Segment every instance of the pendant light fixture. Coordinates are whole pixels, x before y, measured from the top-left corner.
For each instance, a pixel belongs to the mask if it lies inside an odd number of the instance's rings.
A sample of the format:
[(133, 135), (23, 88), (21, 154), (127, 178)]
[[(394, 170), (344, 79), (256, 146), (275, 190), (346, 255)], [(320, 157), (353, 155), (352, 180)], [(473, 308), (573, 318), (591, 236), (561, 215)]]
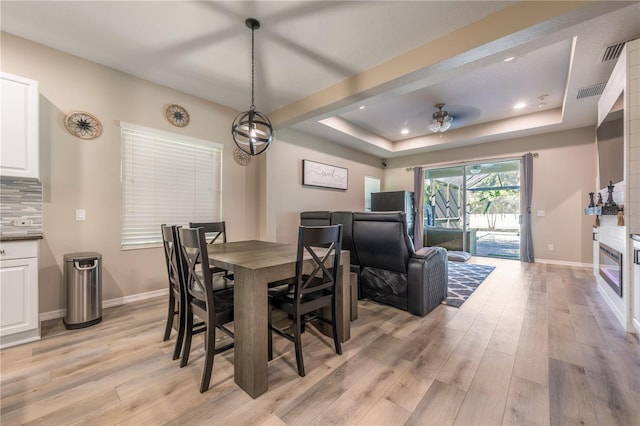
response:
[(441, 110), (446, 105), (443, 103), (439, 103), (434, 106), (439, 110), (432, 114), (432, 119), (430, 123), (430, 130), (433, 132), (438, 132), (442, 133), (449, 129), (453, 120), (452, 116), (446, 111)]
[(246, 26), (251, 29), (251, 104), (249, 110), (241, 113), (234, 120), (232, 126), (232, 135), (235, 143), (239, 149), (250, 155), (259, 155), (268, 149), (272, 142), (273, 138), (273, 128), (270, 121), (267, 116), (257, 111), (254, 104), (255, 72), (254, 49), (254, 31), (260, 28), (260, 22), (253, 18), (248, 18), (245, 22)]

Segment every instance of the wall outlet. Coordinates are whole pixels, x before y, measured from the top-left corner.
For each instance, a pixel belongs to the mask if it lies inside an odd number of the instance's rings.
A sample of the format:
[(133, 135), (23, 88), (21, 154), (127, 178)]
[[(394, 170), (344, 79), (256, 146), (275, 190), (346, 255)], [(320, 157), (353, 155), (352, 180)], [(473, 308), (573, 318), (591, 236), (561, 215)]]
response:
[(75, 220), (78, 221), (85, 221), (86, 219), (86, 213), (84, 209), (76, 209), (75, 212)]
[(553, 251), (554, 249), (554, 245), (552, 244), (548, 244), (548, 249), (549, 251)]
[(28, 227), (33, 225), (33, 220), (31, 219), (14, 219), (13, 222), (13, 226), (18, 227)]

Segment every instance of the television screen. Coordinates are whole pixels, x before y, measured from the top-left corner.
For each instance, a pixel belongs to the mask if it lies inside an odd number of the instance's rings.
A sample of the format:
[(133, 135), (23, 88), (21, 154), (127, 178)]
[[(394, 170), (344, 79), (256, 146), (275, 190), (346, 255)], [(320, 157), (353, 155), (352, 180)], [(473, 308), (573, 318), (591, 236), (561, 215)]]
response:
[(624, 180), (623, 172), (624, 170), (624, 120), (623, 95), (622, 93), (609, 113), (598, 127), (597, 132), (597, 138), (598, 160), (600, 183), (600, 189), (606, 188), (610, 181), (616, 184)]

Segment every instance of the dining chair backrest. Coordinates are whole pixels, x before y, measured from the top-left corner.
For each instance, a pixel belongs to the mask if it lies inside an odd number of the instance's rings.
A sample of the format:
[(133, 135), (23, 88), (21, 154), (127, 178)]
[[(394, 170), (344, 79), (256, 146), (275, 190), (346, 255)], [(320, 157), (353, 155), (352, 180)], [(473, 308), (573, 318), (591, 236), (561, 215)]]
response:
[[(332, 294), (335, 294), (337, 280), (339, 269), (342, 238), (342, 225), (332, 226), (299, 226), (296, 269), (296, 285), (294, 290), (296, 303), (300, 305), (305, 298), (313, 293), (320, 293), (330, 290)], [(312, 259), (313, 268), (311, 273), (305, 274), (303, 268), (306, 253), (310, 255)], [(318, 282), (318, 276), (322, 276), (322, 281)]]
[(206, 303), (207, 310), (213, 307), (212, 275), (210, 270), (207, 252), (207, 244), (205, 238), (205, 232), (200, 228), (180, 228), (178, 231), (181, 250), (185, 271), (185, 288), (188, 296), (198, 299)]
[(226, 225), (224, 221), (218, 222), (189, 222), (189, 228), (201, 228), (205, 235), (205, 240), (208, 240), (208, 244), (213, 244), (217, 242), (221, 242), (226, 243), (227, 241)]
[[(221, 243), (226, 243), (227, 241), (226, 225), (224, 221), (219, 222), (189, 222), (189, 228), (200, 228), (203, 232), (205, 236), (205, 240), (210, 244)], [(233, 281), (234, 278), (232, 273), (225, 269), (213, 266), (210, 270), (212, 274), (223, 272), (225, 276), (229, 281)], [(229, 286), (229, 283), (224, 284)]]
[(161, 230), (169, 284), (169, 301), (163, 341), (167, 341), (170, 338), (171, 332), (174, 327), (174, 319), (177, 315), (178, 322), (177, 329), (177, 336), (173, 356), (173, 360), (178, 359), (182, 350), (182, 346), (185, 330), (185, 323), (184, 312), (187, 301), (184, 283), (185, 279), (184, 274), (184, 265), (180, 251), (180, 247), (178, 235), (178, 226), (169, 226), (162, 224)]
[(170, 288), (174, 294), (179, 295), (181, 288), (182, 266), (179, 261), (179, 248), (176, 242), (178, 226), (168, 226), (163, 224), (161, 227), (164, 251)]

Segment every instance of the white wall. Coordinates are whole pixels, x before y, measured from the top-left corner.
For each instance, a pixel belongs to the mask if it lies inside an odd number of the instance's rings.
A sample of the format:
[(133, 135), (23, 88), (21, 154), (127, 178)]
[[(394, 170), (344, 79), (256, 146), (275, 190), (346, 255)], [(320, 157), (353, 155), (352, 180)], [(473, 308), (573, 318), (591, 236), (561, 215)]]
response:
[[(382, 179), (383, 173), (379, 159), (329, 142), (325, 140), (291, 129), (284, 129), (276, 132), (276, 140), (267, 153), (263, 171), (264, 181), (265, 217), (260, 234), (262, 239), (295, 243), (297, 239), (297, 229), (299, 225), (299, 215), (301, 211), (322, 210), (336, 211), (340, 210), (353, 211), (364, 211), (364, 176), (372, 176)], [(306, 186), (302, 185), (302, 159), (315, 161), (348, 169), (348, 187), (347, 191)]]
[[(589, 199), (588, 193), (595, 191), (596, 163), (595, 128), (590, 127), (566, 131), (551, 133), (422, 154), (387, 160), (388, 167), (385, 171), (384, 191), (403, 190), (413, 190), (413, 173), (405, 168), (416, 165), (428, 166), (442, 164), (473, 161), (485, 158), (518, 157), (527, 152), (538, 152), (539, 156), (534, 162), (534, 173), (532, 207), (532, 223), (534, 250), (536, 261), (588, 265), (592, 263), (592, 226), (595, 219), (583, 215), (583, 209), (588, 205)], [(544, 217), (535, 216), (538, 209), (546, 212)], [(548, 244), (553, 244), (554, 250), (548, 251)]]

